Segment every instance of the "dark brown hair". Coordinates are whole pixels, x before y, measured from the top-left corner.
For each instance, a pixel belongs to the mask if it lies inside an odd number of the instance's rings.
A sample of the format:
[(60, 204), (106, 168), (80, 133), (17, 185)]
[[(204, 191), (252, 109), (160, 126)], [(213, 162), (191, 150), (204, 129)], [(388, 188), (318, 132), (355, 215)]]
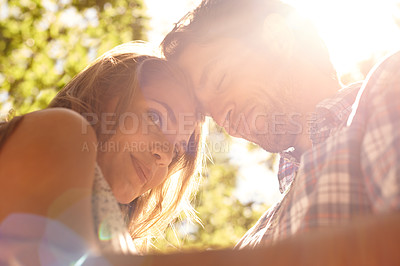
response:
[(298, 53), (303, 55), (330, 74), (336, 76), (336, 72), (331, 63), (328, 51), (325, 45), (314, 26), (307, 20), (301, 17), (294, 8), (286, 4), (279, 0), (203, 0), (197, 8), (185, 15), (165, 37), (161, 45), (164, 56), (169, 60), (177, 59), (183, 50), (189, 45), (193, 43), (200, 44), (206, 44), (216, 39), (224, 37), (238, 39), (249, 45), (261, 45), (264, 49), (268, 47), (268, 43), (263, 42), (262, 39), (264, 22), (267, 16), (271, 14), (278, 14), (287, 19), (288, 23), (293, 30), (296, 44), (299, 48)]

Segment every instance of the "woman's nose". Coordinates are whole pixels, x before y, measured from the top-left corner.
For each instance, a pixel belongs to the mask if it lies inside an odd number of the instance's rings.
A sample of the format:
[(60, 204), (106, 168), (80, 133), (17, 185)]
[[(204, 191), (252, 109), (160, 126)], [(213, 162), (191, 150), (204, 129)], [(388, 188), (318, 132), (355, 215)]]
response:
[(175, 149), (174, 144), (169, 141), (166, 140), (162, 142), (153, 143), (154, 145), (153, 144), (152, 154), (155, 159), (157, 165), (164, 167), (169, 165), (172, 161), (174, 157), (175, 151)]
[(177, 134), (175, 135), (165, 139), (162, 146), (157, 149), (153, 149), (153, 155), (156, 159), (157, 163), (160, 164), (167, 166), (171, 163), (174, 158), (174, 157), (182, 155), (186, 151), (187, 147), (187, 140), (188, 136), (185, 134)]

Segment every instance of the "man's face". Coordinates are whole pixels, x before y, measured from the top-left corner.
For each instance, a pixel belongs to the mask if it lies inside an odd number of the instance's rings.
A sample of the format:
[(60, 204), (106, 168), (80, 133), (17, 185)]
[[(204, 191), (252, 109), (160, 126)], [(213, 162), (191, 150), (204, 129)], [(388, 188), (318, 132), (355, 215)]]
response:
[(259, 145), (266, 150), (272, 152), (278, 152), (293, 146), (298, 136), (301, 132), (300, 115), (294, 112), (295, 104), (291, 76), (286, 64), (277, 59), (266, 55), (264, 51), (257, 51), (238, 41), (230, 39), (221, 39), (204, 45), (194, 44), (189, 45), (178, 58), (178, 63), (191, 79), (194, 91), (203, 108), (204, 113), (213, 117), (217, 124), (224, 127), (229, 134), (249, 140)]

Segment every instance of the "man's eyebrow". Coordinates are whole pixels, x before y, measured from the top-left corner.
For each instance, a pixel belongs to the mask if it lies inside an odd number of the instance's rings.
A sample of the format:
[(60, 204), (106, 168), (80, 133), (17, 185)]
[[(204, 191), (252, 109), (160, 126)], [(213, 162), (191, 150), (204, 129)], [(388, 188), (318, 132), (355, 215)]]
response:
[(156, 102), (164, 107), (167, 111), (168, 115), (171, 119), (171, 120), (175, 125), (177, 122), (177, 120), (175, 115), (173, 111), (169, 105), (163, 102), (153, 99), (151, 99), (155, 102)]

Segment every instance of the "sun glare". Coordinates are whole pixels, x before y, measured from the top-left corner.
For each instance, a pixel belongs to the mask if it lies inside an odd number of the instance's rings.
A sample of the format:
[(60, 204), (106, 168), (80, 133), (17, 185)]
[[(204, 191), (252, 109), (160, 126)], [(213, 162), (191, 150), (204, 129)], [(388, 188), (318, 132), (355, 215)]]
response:
[(353, 70), (358, 62), (369, 58), (374, 55), (378, 56), (392, 52), (400, 48), (400, 35), (399, 28), (395, 22), (396, 13), (399, 9), (400, 0), (337, 0), (333, 1), (323, 0), (286, 0), (284, 1), (293, 6), (301, 13), (315, 24), (321, 36), (324, 40), (329, 48), (332, 60), (339, 73), (345, 73)]
[[(359, 61), (367, 59), (375, 55), (379, 57), (394, 51), (400, 49), (400, 31), (395, 22), (395, 17), (400, 18), (400, 0), (282, 0), (294, 7), (304, 16), (310, 19), (316, 26), (321, 36), (326, 43), (330, 52), (332, 61), (340, 74), (346, 73), (352, 71), (356, 68)], [(178, 19), (201, 2), (200, 0), (174, 0), (163, 2), (156, 0), (146, 0), (149, 14), (152, 18), (151, 25), (152, 29), (149, 34), (150, 41), (160, 42), (163, 35), (167, 33)]]
[[(368, 59), (375, 55), (379, 57), (400, 48), (400, 31), (393, 17), (400, 18), (400, 0), (283, 0), (297, 9), (303, 16), (308, 18), (314, 23), (323, 39), (327, 45), (333, 62), (339, 75), (355, 71), (359, 61)], [(262, 193), (258, 198), (272, 204), (279, 196), (277, 180), (272, 172), (265, 168), (258, 167), (258, 159), (252, 158), (250, 162), (244, 163), (243, 158), (249, 155), (244, 144), (234, 140), (230, 156), (233, 160), (242, 163), (239, 172), (241, 186), (237, 193), (245, 198), (254, 199), (245, 195)], [(159, 44), (163, 37), (184, 14), (199, 4), (202, 0), (172, 0), (163, 2), (158, 0), (146, 0), (149, 15), (152, 17), (149, 41)], [(262, 154), (258, 158), (266, 158), (267, 154)]]

